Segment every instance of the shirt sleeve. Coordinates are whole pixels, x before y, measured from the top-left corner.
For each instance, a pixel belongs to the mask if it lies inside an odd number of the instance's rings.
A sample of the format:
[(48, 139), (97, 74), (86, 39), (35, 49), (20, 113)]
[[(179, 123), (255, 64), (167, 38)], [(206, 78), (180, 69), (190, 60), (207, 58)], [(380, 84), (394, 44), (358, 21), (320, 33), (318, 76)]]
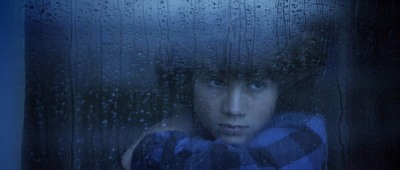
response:
[[(131, 165), (131, 169), (158, 169), (162, 168), (162, 169), (166, 168), (170, 166), (178, 168), (173, 165), (168, 164), (173, 163), (167, 159), (174, 156), (174, 149), (177, 141), (188, 136), (182, 132), (173, 132), (167, 131), (165, 132), (155, 132), (145, 136), (137, 146), (133, 152), (132, 157)], [(175, 164), (180, 164), (176, 162)]]
[(143, 138), (133, 153), (132, 161), (131, 165), (133, 169), (239, 169), (326, 169), (327, 153), (327, 146), (325, 126), (322, 116), (312, 116), (301, 114), (285, 114), (270, 121), (266, 129), (261, 132), (251, 141), (245, 146), (236, 146), (224, 144), (220, 139), (213, 141), (205, 140), (199, 137), (190, 137), (182, 132), (172, 131), (152, 133)]
[(295, 113), (289, 113), (278, 116), (269, 124), (267, 128), (251, 141), (249, 145), (249, 151), (253, 159), (257, 162), (257, 166), (261, 167), (272, 164), (275, 168), (284, 169), (327, 169), (328, 149), (324, 118), (320, 115), (310, 115)]

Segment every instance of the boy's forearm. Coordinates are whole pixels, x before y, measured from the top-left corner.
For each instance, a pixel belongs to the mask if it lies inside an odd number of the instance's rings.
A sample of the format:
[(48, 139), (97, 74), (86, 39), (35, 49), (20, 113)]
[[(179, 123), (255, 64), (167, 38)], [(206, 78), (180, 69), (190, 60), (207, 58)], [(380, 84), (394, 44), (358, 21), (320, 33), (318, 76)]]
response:
[(190, 119), (190, 115), (186, 115), (180, 114), (182, 115), (177, 115), (172, 117), (168, 119), (166, 119), (154, 125), (148, 130), (144, 131), (142, 135), (135, 139), (131, 146), (125, 152), (122, 157), (122, 162), (121, 160), (122, 165), (126, 170), (130, 170), (132, 157), (133, 152), (142, 139), (149, 134), (156, 132), (173, 131), (180, 131), (185, 133), (189, 133), (192, 124), (192, 120)]
[(171, 131), (160, 133), (154, 133), (147, 136), (142, 140), (141, 147), (135, 150), (134, 167), (138, 168), (159, 167), (172, 167), (180, 169), (191, 168), (204, 168), (209, 169), (215, 166), (226, 168), (278, 168), (298, 166), (304, 168), (325, 169), (327, 153), (326, 134), (323, 121), (317, 116), (310, 117), (303, 115), (289, 114), (280, 117), (276, 124), (260, 133), (257, 137), (249, 142), (247, 146), (239, 147), (225, 144), (219, 139), (212, 141), (190, 136), (181, 132)]

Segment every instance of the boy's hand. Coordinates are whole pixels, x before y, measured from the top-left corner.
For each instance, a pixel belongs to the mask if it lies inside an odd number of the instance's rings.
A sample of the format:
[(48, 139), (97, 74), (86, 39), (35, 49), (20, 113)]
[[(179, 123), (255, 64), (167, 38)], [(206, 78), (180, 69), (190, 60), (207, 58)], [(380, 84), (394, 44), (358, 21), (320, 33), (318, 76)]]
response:
[(190, 132), (192, 124), (192, 119), (191, 114), (180, 114), (182, 115), (177, 115), (172, 117), (168, 119), (166, 119), (156, 124), (142, 134), (141, 136), (134, 140), (133, 144), (129, 147), (129, 149), (123, 154), (121, 164), (122, 162), (122, 166), (127, 170), (131, 170), (131, 165), (132, 154), (136, 147), (143, 138), (144, 137), (149, 134), (154, 132), (175, 131), (180, 131), (188, 134)]

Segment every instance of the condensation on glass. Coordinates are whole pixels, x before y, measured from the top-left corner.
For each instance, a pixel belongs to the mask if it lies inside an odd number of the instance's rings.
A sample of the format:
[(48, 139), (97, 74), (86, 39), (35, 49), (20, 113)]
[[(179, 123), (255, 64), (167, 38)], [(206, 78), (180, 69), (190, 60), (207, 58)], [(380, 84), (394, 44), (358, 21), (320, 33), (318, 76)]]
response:
[[(303, 35), (304, 31), (314, 26), (325, 29), (316, 31), (329, 42), (323, 47), (328, 56), (325, 70), (312, 80), (297, 84), (285, 92), (278, 100), (277, 111), (293, 111), (319, 113), (326, 118), (329, 143), (329, 169), (346, 169), (371, 166), (391, 168), (396, 166), (394, 157), (399, 155), (399, 129), (398, 120), (399, 98), (398, 81), (391, 78), (398, 76), (398, 67), (392, 64), (398, 62), (394, 57), (378, 58), (386, 54), (392, 57), (396, 52), (383, 50), (396, 46), (395, 42), (385, 44), (380, 42), (391, 40), (398, 35), (394, 30), (394, 9), (383, 3), (349, 2), (342, 0), (278, 0), (274, 1), (250, 0), (182, 0), (176, 1), (164, 0), (27, 0), (25, 5), (26, 83), (26, 94), (22, 166), (27, 169), (121, 169), (121, 156), (136, 137), (156, 123), (190, 107), (190, 78), (185, 72), (176, 68), (191, 68), (198, 62), (215, 59), (234, 62), (240, 60), (255, 60), (270, 52), (285, 46)], [(376, 10), (369, 14), (370, 5), (378, 5), (380, 10)], [(380, 15), (386, 16), (388, 20), (381, 20)], [(393, 71), (384, 70), (385, 65)], [(384, 74), (390, 78), (381, 78)]]

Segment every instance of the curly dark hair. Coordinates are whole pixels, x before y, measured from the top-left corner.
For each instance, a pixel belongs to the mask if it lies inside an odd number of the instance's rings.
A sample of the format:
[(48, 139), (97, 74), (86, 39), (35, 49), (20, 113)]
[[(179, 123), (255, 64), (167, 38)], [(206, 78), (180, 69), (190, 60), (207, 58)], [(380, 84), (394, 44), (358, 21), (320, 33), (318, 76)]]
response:
[[(229, 52), (222, 57), (215, 55), (198, 57), (199, 55), (188, 52), (180, 52), (187, 48), (181, 45), (171, 47), (171, 57), (167, 57), (167, 61), (156, 63), (156, 71), (158, 75), (158, 82), (162, 90), (169, 95), (170, 104), (186, 104), (190, 105), (193, 92), (192, 81), (196, 73), (205, 69), (214, 68), (233, 74), (248, 72), (256, 70), (265, 73), (273, 81), (279, 84), (280, 94), (293, 86), (293, 85), (310, 80), (324, 71), (326, 67), (326, 62), (329, 55), (327, 47), (333, 39), (328, 39), (325, 34), (329, 23), (324, 23), (320, 24), (312, 24), (300, 31), (302, 34), (283, 43), (277, 46), (273, 52), (266, 54), (249, 55), (247, 58), (236, 59), (230, 59)], [(334, 37), (333, 33), (328, 36)]]
[(267, 73), (272, 80), (276, 82), (281, 86), (288, 86), (316, 75), (324, 70), (328, 56), (324, 47), (326, 43), (323, 38), (311, 33), (307, 33), (296, 39), (291, 43), (286, 46), (267, 56), (258, 56), (257, 59), (248, 60), (244, 62), (229, 63), (224, 61), (218, 60), (210, 57), (210, 60), (201, 62), (194, 59), (179, 62), (179, 60), (164, 64), (163, 65), (159, 64), (155, 67), (158, 74), (158, 81), (160, 86), (164, 87), (168, 84), (168, 88), (177, 88), (187, 86), (192, 79), (193, 75), (200, 70), (207, 69), (211, 67), (214, 67), (220, 70), (224, 70), (233, 74), (237, 72), (243, 72), (257, 70)]

